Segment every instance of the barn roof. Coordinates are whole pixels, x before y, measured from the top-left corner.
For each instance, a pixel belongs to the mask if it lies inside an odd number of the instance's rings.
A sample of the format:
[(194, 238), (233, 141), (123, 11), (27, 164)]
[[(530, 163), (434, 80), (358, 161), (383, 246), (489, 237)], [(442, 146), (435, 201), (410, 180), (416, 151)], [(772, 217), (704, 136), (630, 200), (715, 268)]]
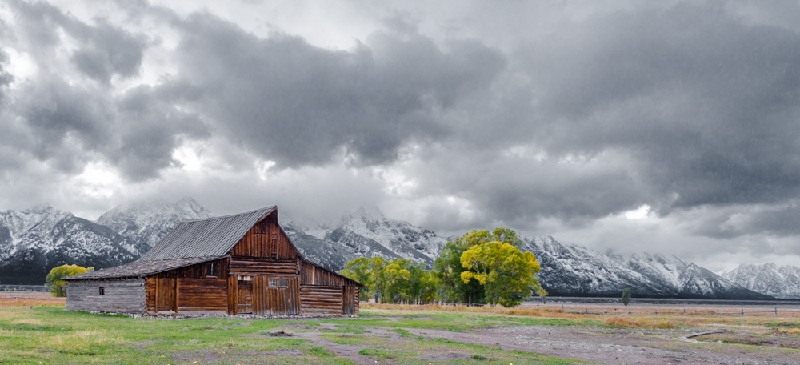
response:
[(161, 272), (175, 269), (222, 258), (223, 257), (199, 257), (195, 258), (189, 258), (161, 260), (143, 261), (141, 260), (115, 267), (94, 271), (79, 275), (63, 278), (66, 280), (103, 279), (140, 277)]
[(244, 213), (198, 220), (182, 221), (154, 247), (137, 261), (147, 261), (225, 256), (245, 234), (251, 228), (260, 220), (277, 208), (273, 206)]

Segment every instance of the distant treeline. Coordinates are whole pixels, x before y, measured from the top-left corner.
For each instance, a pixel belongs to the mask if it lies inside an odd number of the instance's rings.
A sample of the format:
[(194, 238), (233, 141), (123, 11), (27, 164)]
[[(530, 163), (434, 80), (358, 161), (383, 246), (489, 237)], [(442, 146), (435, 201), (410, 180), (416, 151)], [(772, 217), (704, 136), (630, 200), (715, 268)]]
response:
[(363, 284), (360, 300), (372, 299), (388, 303), (429, 303), (438, 301), (512, 306), (516, 306), (535, 292), (542, 297), (546, 295), (536, 276), (541, 268), (532, 253), (519, 251), (522, 242), (513, 230), (506, 228), (497, 228), (492, 231), (482, 230), (472, 231), (446, 244), (439, 257), (435, 260), (433, 269), (428, 271), (425, 265), (405, 259), (386, 260), (380, 257), (354, 259), (344, 267), (342, 274)]

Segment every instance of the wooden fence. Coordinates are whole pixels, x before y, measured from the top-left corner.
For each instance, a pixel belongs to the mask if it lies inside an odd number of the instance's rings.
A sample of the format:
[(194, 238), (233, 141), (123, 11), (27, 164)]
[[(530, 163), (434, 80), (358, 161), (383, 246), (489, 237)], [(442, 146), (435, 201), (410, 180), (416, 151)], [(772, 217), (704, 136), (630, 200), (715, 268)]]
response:
[(20, 285), (0, 284), (0, 291), (28, 291), (41, 292), (45, 292), (50, 291), (46, 285)]

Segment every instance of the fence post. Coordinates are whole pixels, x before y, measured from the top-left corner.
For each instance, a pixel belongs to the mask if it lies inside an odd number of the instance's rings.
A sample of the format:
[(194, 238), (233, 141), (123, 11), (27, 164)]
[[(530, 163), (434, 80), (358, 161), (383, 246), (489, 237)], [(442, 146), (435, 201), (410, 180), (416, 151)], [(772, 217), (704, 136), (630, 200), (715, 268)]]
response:
[(742, 313), (741, 311), (743, 317), (744, 315), (744, 310), (742, 307)]
[(561, 308), (563, 314), (564, 312), (564, 306), (562, 303)]
[(777, 316), (777, 307), (775, 307), (775, 316)]

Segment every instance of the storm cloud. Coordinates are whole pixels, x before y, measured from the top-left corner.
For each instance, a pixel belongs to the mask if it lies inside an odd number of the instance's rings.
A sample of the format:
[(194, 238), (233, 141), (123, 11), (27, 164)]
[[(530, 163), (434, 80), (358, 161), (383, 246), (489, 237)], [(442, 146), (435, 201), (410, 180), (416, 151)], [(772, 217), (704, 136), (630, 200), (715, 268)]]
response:
[(486, 87), (504, 67), (504, 55), (479, 43), (470, 41), (452, 41), (445, 52), (430, 39), (415, 33), (403, 34), (380, 32), (369, 35), (364, 43), (352, 51), (331, 51), (312, 46), (299, 37), (279, 33), (263, 40), (247, 33), (235, 25), (206, 14), (196, 14), (179, 26), (184, 35), (177, 50), (180, 71), (175, 79), (202, 91), (196, 106), (218, 122), (219, 130), (257, 154), (278, 163), (279, 167), (294, 167), (325, 164), (345, 153), (361, 165), (387, 164), (397, 160), (399, 148), (411, 140), (423, 143), (445, 138), (452, 133), (451, 127), (436, 119), (438, 111), (449, 109), (465, 95)]
[[(10, 194), (0, 200), (0, 207), (19, 208), (28, 201), (12, 192), (81, 205), (66, 195), (100, 175), (97, 189), (80, 193), (93, 209), (143, 197), (164, 197), (188, 190), (220, 213), (240, 211), (235, 207), (253, 203), (247, 196), (301, 205), (297, 215), (335, 215), (358, 205), (376, 205), (398, 217), (447, 233), (503, 224), (530, 234), (553, 234), (611, 249), (642, 246), (670, 253), (699, 243), (708, 248), (697, 257), (707, 258), (722, 250), (734, 255), (758, 252), (800, 254), (796, 220), (800, 193), (800, 35), (798, 4), (730, 3), (670, 1), (649, 4), (620, 2), (483, 4), (466, 2), (457, 8), (423, 2), (311, 4), (285, 5), (246, 3), (220, 8), (215, 2), (154, 5), (144, 2), (97, 5), (12, 1), (0, 6), (0, 125), (6, 133), (0, 136), (0, 183)], [(647, 223), (628, 222), (626, 212), (641, 210)], [(18, 182), (46, 178), (39, 193)], [(666, 244), (665, 240), (681, 240), (686, 246)], [(662, 238), (646, 238), (654, 230)], [(59, 195), (48, 192), (62, 185)]]

